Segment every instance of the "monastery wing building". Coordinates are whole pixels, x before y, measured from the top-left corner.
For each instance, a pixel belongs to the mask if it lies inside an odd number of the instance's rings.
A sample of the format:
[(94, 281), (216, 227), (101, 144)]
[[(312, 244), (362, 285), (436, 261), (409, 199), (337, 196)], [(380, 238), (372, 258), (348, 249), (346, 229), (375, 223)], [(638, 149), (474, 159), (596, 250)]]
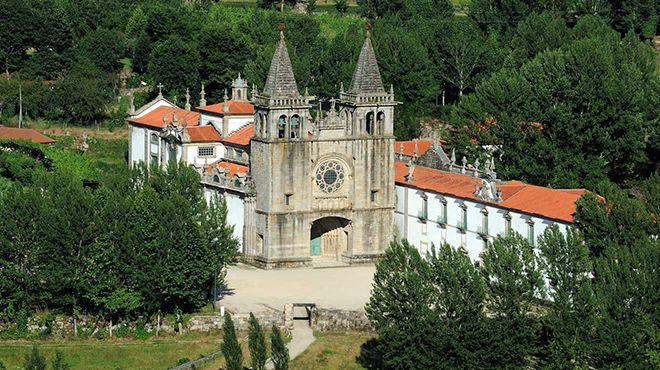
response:
[(228, 222), (232, 224), (245, 261), (266, 269), (304, 266), (320, 263), (357, 264), (371, 261), (383, 254), (390, 241), (396, 238), (406, 238), (424, 254), (429, 252), (432, 244), (448, 243), (461, 248), (477, 263), (488, 240), (515, 231), (526, 236), (533, 245), (547, 226), (557, 223), (563, 230), (573, 222), (576, 201), (584, 191), (580, 189), (558, 190), (498, 179), (492, 161), (484, 165), (448, 157), (439, 142), (423, 141), (395, 142), (393, 131), (394, 110), (397, 104), (392, 87), (385, 90), (368, 30), (349, 89), (341, 86), (338, 99), (331, 99), (330, 110), (312, 115), (316, 98), (298, 89), (282, 31), (262, 92), (248, 84), (240, 75), (233, 81), (231, 100), (226, 91), (223, 102), (207, 106), (203, 85), (198, 109), (192, 110), (188, 93), (182, 110), (159, 94), (157, 98), (131, 114), (129, 120), (129, 165), (145, 162), (166, 167), (171, 160), (184, 162), (200, 171), (207, 201), (217, 196), (225, 198), (228, 208)]

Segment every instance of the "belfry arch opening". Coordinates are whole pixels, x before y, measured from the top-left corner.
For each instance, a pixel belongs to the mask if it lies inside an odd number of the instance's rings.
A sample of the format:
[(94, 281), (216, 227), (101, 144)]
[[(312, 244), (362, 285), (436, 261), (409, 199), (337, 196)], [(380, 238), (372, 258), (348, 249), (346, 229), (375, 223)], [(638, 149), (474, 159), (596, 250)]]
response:
[(341, 256), (347, 251), (350, 237), (351, 221), (347, 219), (339, 217), (326, 217), (315, 220), (312, 224), (310, 232), (310, 257), (320, 257), (338, 260), (341, 260)]

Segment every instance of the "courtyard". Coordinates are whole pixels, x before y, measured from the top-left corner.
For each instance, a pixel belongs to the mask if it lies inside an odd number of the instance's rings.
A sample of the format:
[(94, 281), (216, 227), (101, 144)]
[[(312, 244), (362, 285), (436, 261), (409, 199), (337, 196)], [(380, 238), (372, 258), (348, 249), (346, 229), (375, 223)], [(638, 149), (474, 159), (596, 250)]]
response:
[(281, 311), (286, 303), (313, 303), (320, 307), (347, 310), (362, 310), (369, 299), (375, 267), (370, 265), (351, 267), (307, 268), (272, 270), (264, 270), (243, 264), (239, 264), (228, 269), (226, 280), (226, 288), (221, 294), (218, 304), (233, 312), (260, 312), (272, 310)]

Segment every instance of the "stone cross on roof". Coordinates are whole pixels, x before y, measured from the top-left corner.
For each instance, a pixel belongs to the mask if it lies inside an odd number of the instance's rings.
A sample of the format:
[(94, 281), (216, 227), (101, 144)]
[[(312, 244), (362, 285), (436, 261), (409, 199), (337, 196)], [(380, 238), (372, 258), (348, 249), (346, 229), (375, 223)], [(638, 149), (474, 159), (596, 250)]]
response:
[(165, 86), (161, 83), (160, 82), (157, 86), (159, 90), (159, 97), (160, 97), (164, 96), (162, 94), (162, 88)]
[(386, 94), (382, 81), (374, 50), (371, 41), (371, 27), (370, 23), (367, 23), (366, 28), (366, 38), (360, 53), (356, 69), (351, 83), (351, 87), (348, 93), (355, 94)]
[(284, 35), (284, 25), (280, 23), (280, 40), (273, 57), (266, 82), (263, 93), (271, 97), (283, 98), (290, 97), (300, 97), (300, 96), (286, 45)]

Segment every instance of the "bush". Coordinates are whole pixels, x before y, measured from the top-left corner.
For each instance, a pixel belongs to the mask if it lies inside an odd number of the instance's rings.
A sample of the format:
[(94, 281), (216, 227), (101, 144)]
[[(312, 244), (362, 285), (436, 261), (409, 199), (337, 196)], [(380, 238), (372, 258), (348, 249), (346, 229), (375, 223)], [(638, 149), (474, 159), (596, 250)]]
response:
[(136, 327), (134, 338), (137, 339), (141, 340), (145, 340), (153, 336), (155, 334), (146, 330), (143, 323)]
[(120, 324), (116, 329), (115, 333), (117, 337), (122, 338), (127, 337), (130, 333), (131, 330), (130, 329), (129, 325), (125, 324)]
[(47, 367), (45, 356), (41, 355), (37, 347), (33, 346), (32, 350), (29, 354), (25, 355), (25, 358), (23, 368), (26, 370), (46, 370), (46, 365)]

